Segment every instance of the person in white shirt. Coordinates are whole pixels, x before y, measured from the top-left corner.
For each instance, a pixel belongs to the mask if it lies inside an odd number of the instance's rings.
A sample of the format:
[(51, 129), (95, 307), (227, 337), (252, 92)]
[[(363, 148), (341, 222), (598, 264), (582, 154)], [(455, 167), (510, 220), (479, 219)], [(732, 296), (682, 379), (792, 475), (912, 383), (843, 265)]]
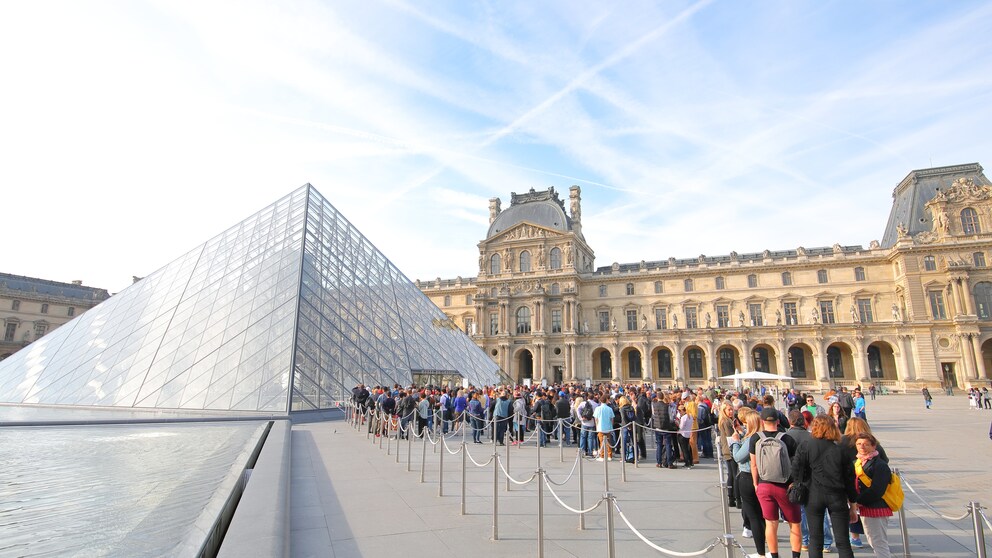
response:
[(594, 410), (594, 416), (600, 449), (599, 456), (597, 460), (601, 461), (605, 458), (612, 460), (612, 435), (614, 412), (605, 401)]

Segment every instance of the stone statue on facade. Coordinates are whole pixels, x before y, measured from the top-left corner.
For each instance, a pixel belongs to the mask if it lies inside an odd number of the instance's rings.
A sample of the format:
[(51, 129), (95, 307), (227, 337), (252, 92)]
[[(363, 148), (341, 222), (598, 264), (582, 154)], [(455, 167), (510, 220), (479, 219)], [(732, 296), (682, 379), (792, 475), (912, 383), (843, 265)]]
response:
[(611, 318), (611, 328), (614, 332), (618, 331), (618, 329), (617, 322), (615, 317)]
[(947, 215), (943, 208), (935, 207), (933, 210), (934, 214), (933, 227), (934, 233), (939, 231), (946, 232), (949, 230), (949, 224)]
[(851, 317), (852, 319), (852, 323), (859, 323), (860, 319), (859, 320), (859, 315), (857, 309), (853, 304), (850, 308)]
[(571, 245), (571, 243), (567, 243), (565, 246), (565, 258), (568, 265), (574, 265), (574, 260)]
[(677, 314), (673, 313), (672, 316), (672, 329), (678, 329), (678, 318)]
[(745, 315), (742, 310), (739, 313), (739, 325), (740, 327), (744, 327), (745, 323)]
[(896, 228), (897, 234), (900, 239), (904, 238), (909, 236), (909, 232), (907, 228), (904, 223), (899, 223)]
[(815, 324), (813, 325), (818, 324), (819, 320), (819, 314), (818, 309), (814, 306), (811, 312), (812, 323)]
[(588, 321), (584, 321), (582, 325), (582, 333), (588, 334), (590, 330), (589, 331), (589, 326)]
[(513, 261), (513, 252), (508, 248), (503, 250), (504, 268), (507, 271), (512, 271), (513, 265), (512, 267)]
[(776, 312), (776, 325), (782, 325), (782, 315), (780, 310), (776, 309), (775, 314)]
[(893, 303), (891, 307), (892, 314), (894, 321), (901, 322), (902, 320), (901, 312), (897, 303)]
[(479, 260), (479, 266), (480, 274), (484, 273), (485, 271), (485, 255), (484, 253), (480, 253)]
[(539, 267), (544, 268), (546, 265), (546, 258), (544, 248), (543, 250), (543, 247), (538, 250), (538, 263)]
[(648, 325), (646, 315), (642, 314), (641, 319), (641, 329), (643, 330), (647, 330)]

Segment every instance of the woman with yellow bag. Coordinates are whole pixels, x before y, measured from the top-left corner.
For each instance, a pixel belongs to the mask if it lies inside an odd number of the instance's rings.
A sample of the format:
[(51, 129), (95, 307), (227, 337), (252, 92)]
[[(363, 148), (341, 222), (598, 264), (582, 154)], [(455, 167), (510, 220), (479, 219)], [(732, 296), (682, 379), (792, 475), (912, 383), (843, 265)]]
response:
[(887, 519), (893, 515), (893, 511), (883, 498), (892, 480), (892, 474), (887, 462), (879, 457), (877, 440), (871, 433), (860, 433), (855, 436), (854, 440), (858, 458), (854, 461), (855, 475), (855, 485), (858, 492), (857, 501), (857, 512), (860, 516), (869, 542), (877, 558), (891, 558), (887, 536)]

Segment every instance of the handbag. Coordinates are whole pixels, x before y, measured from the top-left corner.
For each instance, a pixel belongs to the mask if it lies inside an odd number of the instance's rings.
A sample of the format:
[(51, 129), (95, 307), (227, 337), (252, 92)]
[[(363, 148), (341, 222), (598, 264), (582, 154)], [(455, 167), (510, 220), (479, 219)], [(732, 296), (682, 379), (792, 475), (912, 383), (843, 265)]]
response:
[(792, 483), (787, 490), (787, 495), (788, 499), (791, 503), (804, 505), (808, 502), (809, 494), (809, 488), (806, 483), (797, 481)]
[[(890, 481), (881, 498), (892, 511), (897, 511), (901, 508), (904, 501), (904, 493), (901, 485), (901, 481), (897, 473), (892, 470)], [(856, 459), (854, 463), (855, 472), (858, 479), (867, 487), (871, 486), (872, 480), (865, 474), (860, 460)]]

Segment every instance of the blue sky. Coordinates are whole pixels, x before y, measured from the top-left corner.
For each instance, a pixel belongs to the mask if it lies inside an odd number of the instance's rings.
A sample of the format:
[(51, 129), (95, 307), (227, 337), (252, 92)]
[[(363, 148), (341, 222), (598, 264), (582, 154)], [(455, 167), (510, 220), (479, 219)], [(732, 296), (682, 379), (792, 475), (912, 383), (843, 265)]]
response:
[(992, 24), (992, 4), (985, 2), (826, 2), (822, 1), (570, 2), (182, 2), (5, 2), (0, 5), (0, 178), (5, 236), (0, 271), (120, 290), (293, 189), (309, 181), (412, 279), (476, 275), (477, 247), (488, 225), (488, 199), (536, 188), (582, 186), (584, 234), (596, 253), (598, 264), (868, 242), (882, 237), (894, 186), (912, 169), (992, 160), (992, 56), (986, 35)]

